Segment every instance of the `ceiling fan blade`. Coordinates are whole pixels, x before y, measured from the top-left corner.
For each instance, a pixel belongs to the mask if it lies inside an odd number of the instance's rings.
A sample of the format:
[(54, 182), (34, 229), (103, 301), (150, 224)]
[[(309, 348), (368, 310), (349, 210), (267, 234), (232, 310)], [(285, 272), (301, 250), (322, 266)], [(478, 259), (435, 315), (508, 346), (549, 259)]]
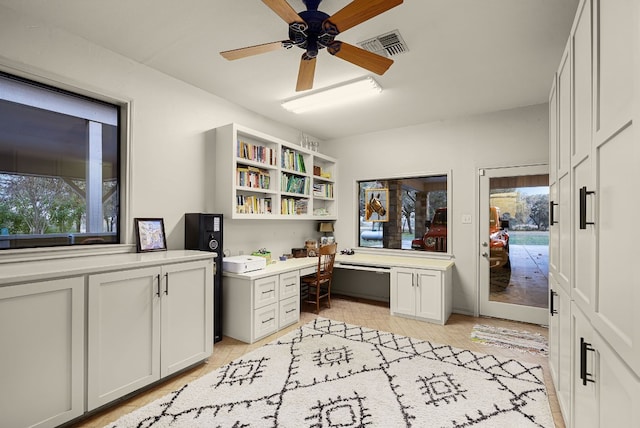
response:
[(302, 91), (311, 89), (313, 85), (316, 63), (316, 57), (310, 58), (305, 52), (301, 58), (298, 77), (296, 91)]
[(327, 19), (337, 30), (338, 33), (343, 32), (390, 9), (403, 3), (403, 0), (353, 0), (353, 1)]
[(228, 60), (234, 60), (264, 53), (277, 50), (284, 48), (287, 41), (277, 41), (279, 42), (274, 42), (263, 44), (247, 47), (227, 51), (219, 52), (223, 57)]
[(294, 22), (305, 22), (298, 14), (290, 5), (286, 0), (262, 0), (263, 2), (287, 23), (290, 24)]
[(344, 42), (334, 41), (327, 48), (328, 52), (333, 55), (359, 66), (379, 75), (384, 74), (393, 63), (393, 60)]

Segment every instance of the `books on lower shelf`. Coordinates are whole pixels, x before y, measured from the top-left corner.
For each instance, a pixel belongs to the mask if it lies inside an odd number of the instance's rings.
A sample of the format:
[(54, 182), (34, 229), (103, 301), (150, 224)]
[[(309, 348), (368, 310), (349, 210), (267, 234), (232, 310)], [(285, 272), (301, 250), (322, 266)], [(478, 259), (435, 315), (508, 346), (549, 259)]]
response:
[(281, 177), (281, 191), (289, 193), (295, 193), (303, 195), (309, 195), (309, 181), (308, 177), (300, 176), (289, 174), (283, 173)]
[(281, 203), (281, 214), (286, 215), (302, 215), (308, 213), (308, 200), (306, 199), (286, 198), (282, 198)]
[(270, 173), (266, 170), (249, 166), (238, 165), (236, 168), (236, 184), (240, 186), (263, 189), (270, 189)]
[(242, 140), (238, 140), (237, 145), (237, 150), (236, 157), (263, 163), (270, 165), (277, 165), (277, 154), (275, 150), (265, 146), (249, 143)]
[(332, 198), (333, 198), (333, 184), (329, 183), (314, 183), (313, 186), (313, 196), (319, 197)]
[(272, 214), (272, 198), (263, 198), (255, 196), (249, 195), (237, 195), (236, 200), (236, 213), (243, 214)]

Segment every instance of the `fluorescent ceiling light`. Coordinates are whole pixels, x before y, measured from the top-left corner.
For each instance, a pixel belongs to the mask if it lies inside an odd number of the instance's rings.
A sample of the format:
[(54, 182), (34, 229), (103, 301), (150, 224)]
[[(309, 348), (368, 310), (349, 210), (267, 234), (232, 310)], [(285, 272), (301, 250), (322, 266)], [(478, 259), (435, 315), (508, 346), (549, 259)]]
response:
[(335, 86), (282, 102), (282, 107), (296, 114), (336, 106), (371, 97), (382, 92), (380, 85), (371, 77), (366, 78), (353, 81)]

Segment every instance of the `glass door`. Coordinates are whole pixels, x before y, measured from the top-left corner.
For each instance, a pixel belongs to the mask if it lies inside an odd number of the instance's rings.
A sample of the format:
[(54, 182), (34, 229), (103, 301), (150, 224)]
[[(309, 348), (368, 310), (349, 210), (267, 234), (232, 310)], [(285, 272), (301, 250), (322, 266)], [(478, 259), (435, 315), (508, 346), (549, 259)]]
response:
[(549, 204), (548, 167), (544, 165), (535, 166), (485, 169), (480, 174), (479, 255), (480, 315), (496, 317), (539, 324), (548, 324), (548, 296)]

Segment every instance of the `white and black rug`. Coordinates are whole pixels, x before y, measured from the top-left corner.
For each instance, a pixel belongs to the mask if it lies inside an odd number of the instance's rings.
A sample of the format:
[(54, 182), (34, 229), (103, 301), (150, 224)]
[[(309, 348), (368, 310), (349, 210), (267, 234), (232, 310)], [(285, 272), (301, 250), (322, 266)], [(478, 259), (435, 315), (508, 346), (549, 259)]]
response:
[(318, 319), (190, 383), (158, 400), (123, 417), (108, 427), (296, 427), (385, 427), (554, 427), (540, 366), (478, 353), (322, 318)]

